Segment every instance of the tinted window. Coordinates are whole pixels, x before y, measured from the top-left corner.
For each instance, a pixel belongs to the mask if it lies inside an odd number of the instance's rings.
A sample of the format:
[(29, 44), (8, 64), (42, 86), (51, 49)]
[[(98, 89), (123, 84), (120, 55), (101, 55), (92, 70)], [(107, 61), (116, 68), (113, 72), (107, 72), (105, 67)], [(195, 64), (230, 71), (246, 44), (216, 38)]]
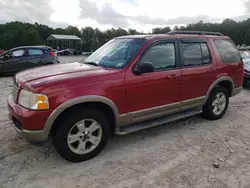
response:
[(199, 43), (182, 43), (183, 54), (184, 58), (184, 65), (186, 66), (201, 65), (202, 63), (202, 56), (201, 47)]
[(236, 62), (240, 61), (240, 54), (238, 50), (234, 44), (231, 40), (216, 40), (214, 41), (218, 51), (222, 59), (225, 63)]
[(181, 46), (182, 44), (184, 62), (184, 66), (192, 66), (205, 64), (209, 64), (211, 60), (210, 59), (210, 55), (208, 47), (206, 43), (194, 42), (195, 43), (191, 42), (193, 43), (182, 43)]
[(210, 55), (207, 44), (205, 43), (200, 43), (201, 47), (203, 60), (203, 64), (209, 64), (210, 62)]
[(40, 49), (28, 49), (28, 54), (31, 56), (36, 56), (43, 55), (43, 51)]
[(149, 62), (153, 63), (155, 71), (167, 69), (176, 67), (175, 58), (175, 47), (174, 43), (167, 43), (163, 44), (159, 44), (152, 47), (145, 55), (142, 59), (141, 61)]

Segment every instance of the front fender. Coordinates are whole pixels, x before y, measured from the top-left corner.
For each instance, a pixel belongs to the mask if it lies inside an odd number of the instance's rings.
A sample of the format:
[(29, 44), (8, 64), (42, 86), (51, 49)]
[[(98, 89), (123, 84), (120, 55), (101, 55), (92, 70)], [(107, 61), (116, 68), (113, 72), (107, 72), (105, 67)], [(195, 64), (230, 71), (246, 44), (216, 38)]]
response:
[(50, 115), (46, 122), (43, 130), (47, 136), (47, 138), (54, 123), (58, 116), (65, 110), (75, 105), (88, 102), (100, 102), (105, 104), (109, 106), (113, 111), (115, 115), (116, 121), (119, 117), (119, 112), (117, 107), (115, 103), (109, 99), (105, 97), (96, 95), (90, 95), (88, 96), (83, 96), (68, 100), (57, 107)]

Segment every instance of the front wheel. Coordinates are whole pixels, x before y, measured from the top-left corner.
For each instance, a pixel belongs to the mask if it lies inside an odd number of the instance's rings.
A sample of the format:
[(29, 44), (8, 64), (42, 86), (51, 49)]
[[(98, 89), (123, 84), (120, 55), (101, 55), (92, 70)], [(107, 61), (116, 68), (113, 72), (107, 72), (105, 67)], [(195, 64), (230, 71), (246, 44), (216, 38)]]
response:
[(90, 109), (86, 109), (82, 110), (79, 109), (71, 111), (64, 115), (62, 119), (58, 122), (57, 129), (52, 137), (54, 145), (59, 154), (64, 158), (69, 161), (74, 162), (79, 162), (88, 160), (94, 157), (100, 153), (105, 146), (108, 140), (109, 136), (109, 126), (105, 116), (101, 112), (94, 110)]
[(216, 120), (222, 118), (226, 112), (228, 107), (229, 101), (229, 97), (228, 93), (226, 89), (222, 87), (216, 87), (211, 93), (204, 107), (203, 106), (203, 111), (202, 115), (206, 118), (212, 120)]

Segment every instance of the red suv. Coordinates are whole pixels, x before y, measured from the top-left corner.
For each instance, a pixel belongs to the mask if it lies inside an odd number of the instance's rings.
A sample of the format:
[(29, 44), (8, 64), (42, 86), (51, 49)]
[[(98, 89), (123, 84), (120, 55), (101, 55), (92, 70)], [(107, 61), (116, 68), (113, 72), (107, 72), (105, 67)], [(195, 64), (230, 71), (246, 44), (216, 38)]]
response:
[(179, 31), (161, 35), (146, 35), (118, 37), (108, 42), (88, 57), (85, 61), (81, 62), (47, 66), (40, 68), (35, 68), (15, 74), (12, 94), (8, 97), (8, 105), (10, 113), (9, 118), (13, 122), (14, 128), (31, 142), (42, 142), (48, 140), (51, 136), (55, 147), (61, 156), (69, 161), (76, 162), (87, 160), (97, 155), (105, 146), (110, 135), (114, 133), (122, 135), (199, 114), (211, 120), (219, 119), (224, 115), (228, 107), (229, 98), (239, 93), (242, 89), (244, 70), (240, 55), (235, 45), (230, 38), (219, 33), (209, 32), (189, 32)]

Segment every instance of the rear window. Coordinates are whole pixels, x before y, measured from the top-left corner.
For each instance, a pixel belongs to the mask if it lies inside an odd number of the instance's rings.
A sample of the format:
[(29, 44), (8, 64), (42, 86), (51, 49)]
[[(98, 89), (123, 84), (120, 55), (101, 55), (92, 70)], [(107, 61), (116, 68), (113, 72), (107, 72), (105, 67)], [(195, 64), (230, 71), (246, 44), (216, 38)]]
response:
[(230, 40), (216, 40), (214, 41), (217, 49), (224, 63), (239, 62), (240, 60), (240, 54), (234, 43)]
[(43, 51), (40, 49), (28, 49), (28, 55), (32, 56), (36, 56), (43, 55)]

